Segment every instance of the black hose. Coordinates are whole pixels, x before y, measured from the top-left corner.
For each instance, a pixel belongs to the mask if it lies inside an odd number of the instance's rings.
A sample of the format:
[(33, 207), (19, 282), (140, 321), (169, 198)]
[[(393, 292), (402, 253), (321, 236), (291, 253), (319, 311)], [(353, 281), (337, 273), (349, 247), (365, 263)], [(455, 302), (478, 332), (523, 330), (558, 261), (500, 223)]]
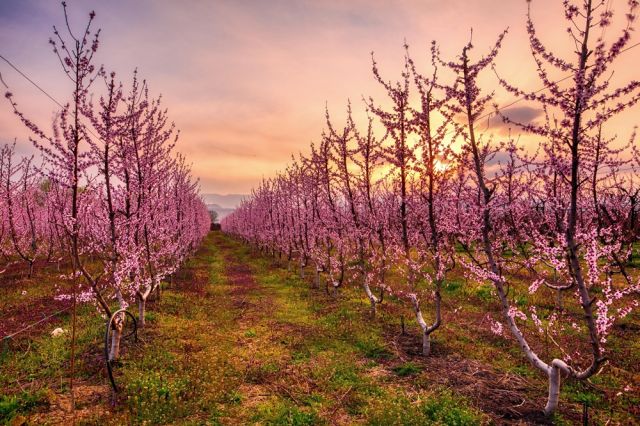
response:
[(130, 312), (123, 308), (113, 313), (110, 318), (106, 325), (105, 338), (104, 352), (108, 375), (113, 389), (114, 393), (118, 393), (118, 389), (114, 379), (112, 368), (112, 362), (109, 358), (109, 339), (110, 331), (112, 328), (113, 321), (116, 316), (123, 313), (131, 318), (133, 322), (133, 331), (127, 335), (122, 337), (125, 339), (133, 335), (136, 342), (138, 341), (137, 330), (137, 323), (136, 319)]

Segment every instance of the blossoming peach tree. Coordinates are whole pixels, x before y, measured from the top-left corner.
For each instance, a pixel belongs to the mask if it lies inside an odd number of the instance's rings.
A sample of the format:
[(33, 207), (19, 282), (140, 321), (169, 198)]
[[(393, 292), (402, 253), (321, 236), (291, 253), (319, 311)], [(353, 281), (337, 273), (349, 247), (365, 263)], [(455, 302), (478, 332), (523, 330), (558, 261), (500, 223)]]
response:
[[(510, 335), (528, 361), (548, 377), (549, 389), (545, 413), (550, 414), (557, 410), (562, 375), (585, 381), (606, 364), (606, 342), (614, 323), (638, 306), (639, 283), (628, 266), (638, 234), (638, 189), (633, 176), (624, 171), (638, 166), (634, 132), (628, 143), (616, 144), (615, 138), (605, 136), (609, 120), (640, 101), (640, 82), (632, 81), (612, 90), (611, 69), (616, 59), (630, 44), (638, 1), (630, 0), (623, 30), (607, 45), (604, 30), (612, 25), (613, 14), (605, 2), (565, 0), (562, 6), (576, 57), (566, 60), (548, 50), (539, 39), (530, 11), (526, 26), (537, 74), (546, 90), (531, 92), (518, 88), (499, 76), (494, 64), (507, 33), (502, 32), (486, 55), (474, 60), (472, 41), (452, 60), (443, 60), (434, 41), (431, 50), (431, 71), (422, 74), (407, 49), (399, 82), (384, 81), (375, 60), (372, 73), (388, 98), (383, 107), (366, 98), (367, 130), (358, 129), (349, 103), (345, 125), (338, 128), (326, 111), (326, 128), (319, 143), (275, 179), (267, 180), (221, 224), (224, 231), (271, 249), (299, 257), (301, 267), (310, 259), (336, 289), (345, 284), (361, 284), (374, 312), (386, 291), (409, 303), (423, 332), (423, 354), (431, 354), (430, 336), (442, 323), (441, 289), (450, 270), (457, 268), (477, 282), (491, 284), (501, 313), (486, 312), (490, 331), (505, 338)], [(519, 123), (503, 110), (491, 108), (495, 95), (483, 91), (478, 79), (493, 68), (500, 87), (542, 111), (543, 121)], [(533, 153), (510, 136), (492, 135), (492, 128), (479, 132), (481, 119), (493, 114), (537, 141)], [(433, 300), (433, 313), (425, 311), (426, 301)], [(543, 351), (543, 342), (551, 341), (552, 348)], [(557, 81), (550, 75), (570, 74)]]
[[(55, 240), (63, 241), (57, 250), (71, 260), (71, 292), (61, 289), (58, 298), (95, 304), (103, 315), (110, 318), (115, 311), (128, 307), (134, 299), (138, 302), (139, 324), (144, 327), (145, 305), (148, 295), (158, 289), (162, 280), (171, 275), (198, 245), (209, 229), (210, 219), (205, 205), (198, 193), (198, 184), (184, 158), (173, 151), (178, 135), (159, 99), (151, 99), (146, 82), (140, 83), (135, 73), (130, 93), (125, 96), (121, 82), (117, 83), (115, 73), (108, 73), (92, 64), (98, 48), (99, 31), (91, 30), (95, 15), (91, 13), (82, 34), (76, 35), (69, 24), (66, 7), (64, 3), (66, 31), (61, 33), (54, 26), (53, 50), (72, 86), (71, 99), (56, 116), (51, 134), (45, 131), (22, 112), (11, 93), (5, 94), (15, 114), (32, 133), (31, 140), (41, 153), (45, 165), (35, 170), (32, 158), (14, 162), (12, 148), (6, 145), (0, 153), (2, 185), (0, 208), (2, 215), (0, 242), (3, 254), (10, 258), (18, 256), (29, 264), (30, 274), (35, 259), (43, 255)], [(114, 322), (109, 359), (118, 357), (124, 319), (121, 313)], [(105, 87), (94, 98), (92, 91), (100, 81)]]

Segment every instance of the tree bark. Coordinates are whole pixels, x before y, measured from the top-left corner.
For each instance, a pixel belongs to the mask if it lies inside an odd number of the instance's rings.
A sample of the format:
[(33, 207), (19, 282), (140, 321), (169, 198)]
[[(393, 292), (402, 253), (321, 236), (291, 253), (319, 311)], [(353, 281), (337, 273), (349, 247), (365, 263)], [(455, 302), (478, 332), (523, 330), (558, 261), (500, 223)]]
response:
[(114, 325), (112, 328), (112, 334), (110, 351), (109, 356), (109, 361), (113, 361), (119, 357), (120, 349), (120, 344), (122, 335), (123, 325), (123, 320), (122, 318), (123, 314), (119, 314), (119, 319), (114, 319)]
[(315, 268), (314, 277), (312, 284), (312, 289), (318, 289), (320, 285), (320, 269), (318, 265), (316, 264)]
[(146, 299), (139, 296), (138, 301), (138, 325), (140, 328), (144, 328), (146, 324), (145, 318), (146, 308)]
[(371, 318), (375, 318), (377, 311), (377, 305), (380, 301), (372, 292), (369, 285), (368, 281), (369, 280), (365, 277), (363, 281), (363, 287), (366, 294), (370, 302), (370, 312)]
[(421, 312), (419, 301), (415, 295), (410, 296), (410, 300), (414, 309), (417, 321), (422, 331), (423, 338), (422, 339), (422, 352), (423, 356), (431, 356), (431, 342), (430, 337), (431, 333), (438, 329), (441, 323), (441, 308), (440, 310), (441, 299), (438, 291), (437, 293), (436, 291), (435, 298), (436, 317), (434, 323), (430, 326), (427, 324)]

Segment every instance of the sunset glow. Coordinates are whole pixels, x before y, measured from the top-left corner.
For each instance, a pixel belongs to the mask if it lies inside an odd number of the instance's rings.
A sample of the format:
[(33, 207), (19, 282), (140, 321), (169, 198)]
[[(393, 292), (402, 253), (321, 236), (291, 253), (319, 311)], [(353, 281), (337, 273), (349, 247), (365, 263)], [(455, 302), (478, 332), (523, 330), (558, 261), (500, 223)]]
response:
[[(499, 75), (530, 89), (539, 88), (525, 33), (526, 1), (472, 1), (319, 1), (188, 1), (178, 8), (173, 1), (68, 1), (73, 22), (80, 23), (91, 10), (96, 10), (96, 24), (102, 29), (102, 41), (96, 62), (116, 71), (120, 79), (127, 83), (136, 67), (154, 93), (162, 93), (172, 119), (181, 131), (179, 150), (185, 154), (206, 193), (247, 193), (264, 177), (270, 177), (283, 168), (293, 153), (307, 152), (310, 141), (318, 141), (324, 125), (325, 102), (337, 121), (342, 120), (347, 100), (352, 100), (355, 118), (364, 120), (363, 96), (386, 102), (372, 75), (370, 51), (374, 52), (384, 78), (396, 80), (401, 70), (405, 39), (418, 65), (428, 65), (430, 41), (437, 40), (445, 57), (453, 57), (469, 39), (473, 27), (473, 40), (479, 51), (485, 50), (506, 27), (510, 29), (496, 64)], [(58, 1), (5, 0), (0, 3), (0, 52), (61, 103), (68, 102), (69, 85), (48, 45), (52, 24), (64, 24)], [(0, 74), (23, 108), (47, 127), (47, 121), (58, 107), (5, 63), (0, 61)], [(544, 42), (567, 47), (560, 1), (535, 0), (530, 4)], [(7, 142), (17, 138), (19, 153), (34, 152), (26, 132), (7, 107), (0, 111), (0, 138)], [(621, 56), (611, 84), (634, 77), (639, 52), (635, 49)], [(634, 124), (627, 119), (638, 115), (636, 107), (611, 123), (612, 131), (625, 141)], [(481, 83), (496, 89), (497, 103), (506, 105), (514, 99), (498, 87), (496, 77), (487, 73)], [(509, 108), (514, 115), (526, 120), (537, 119), (540, 113), (521, 102)]]

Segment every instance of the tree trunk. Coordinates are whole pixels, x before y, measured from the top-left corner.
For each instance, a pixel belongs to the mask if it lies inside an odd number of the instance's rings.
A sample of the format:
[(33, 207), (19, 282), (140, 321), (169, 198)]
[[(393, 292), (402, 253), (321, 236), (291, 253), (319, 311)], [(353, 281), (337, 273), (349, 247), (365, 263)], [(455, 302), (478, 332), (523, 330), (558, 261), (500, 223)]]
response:
[(375, 318), (377, 311), (377, 304), (379, 303), (379, 299), (373, 294), (369, 286), (368, 282), (369, 281), (365, 278), (363, 282), (363, 287), (366, 294), (369, 300), (371, 308), (370, 310), (371, 318)]
[(558, 408), (560, 389), (561, 381), (561, 374), (563, 370), (568, 372), (569, 370), (567, 365), (562, 360), (554, 359), (548, 369), (549, 385), (549, 389), (548, 400), (544, 410), (545, 415), (549, 416)]
[(430, 334), (432, 333), (424, 332), (423, 331), (422, 348), (422, 352), (423, 356), (430, 356), (431, 354), (431, 345)]
[(119, 357), (120, 347), (121, 338), (124, 325), (124, 314), (121, 313), (114, 321), (112, 332), (111, 344), (109, 356), (109, 361), (113, 361)]
[(425, 321), (420, 309), (420, 305), (416, 295), (412, 295), (410, 298), (415, 313), (416, 319), (422, 331), (423, 336), (422, 347), (422, 356), (431, 356), (431, 347), (430, 334), (434, 331), (439, 328), (441, 322), (440, 309), (440, 302), (439, 291), (436, 294), (436, 320), (430, 327)]
[(146, 298), (139, 296), (138, 299), (138, 312), (139, 310), (138, 317), (138, 327), (140, 328), (144, 328), (146, 323), (145, 321), (146, 303)]
[(312, 285), (312, 289), (318, 289), (320, 285), (320, 270), (317, 264), (315, 268), (315, 272), (314, 279)]
[(339, 291), (340, 283), (336, 281), (332, 280), (332, 296), (334, 297), (338, 297), (339, 293)]

